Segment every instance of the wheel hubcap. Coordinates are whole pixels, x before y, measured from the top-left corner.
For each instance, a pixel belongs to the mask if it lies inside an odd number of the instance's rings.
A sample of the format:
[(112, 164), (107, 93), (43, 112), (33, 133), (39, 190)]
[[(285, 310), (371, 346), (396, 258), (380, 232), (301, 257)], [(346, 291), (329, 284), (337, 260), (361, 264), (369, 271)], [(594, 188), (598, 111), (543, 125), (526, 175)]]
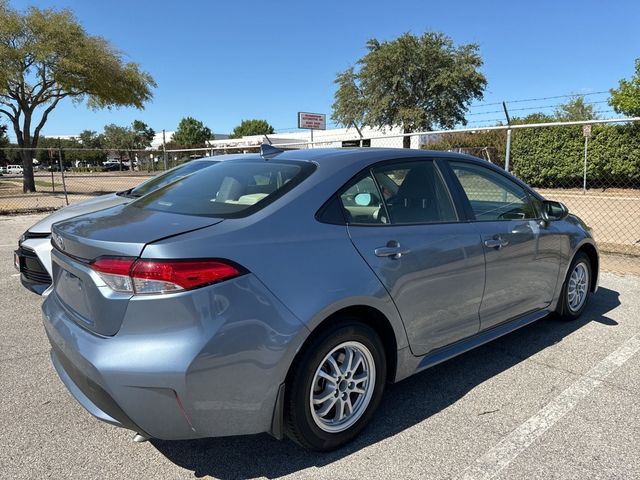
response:
[(581, 262), (576, 265), (570, 276), (567, 291), (567, 297), (569, 309), (573, 312), (580, 310), (584, 304), (588, 293), (589, 283), (589, 274), (587, 266)]
[(324, 431), (332, 433), (342, 432), (350, 427), (362, 416), (370, 402), (375, 384), (375, 365), (372, 354), (367, 347), (357, 341), (342, 343), (331, 350), (324, 358), (315, 372), (309, 401), (313, 419), (317, 426)]

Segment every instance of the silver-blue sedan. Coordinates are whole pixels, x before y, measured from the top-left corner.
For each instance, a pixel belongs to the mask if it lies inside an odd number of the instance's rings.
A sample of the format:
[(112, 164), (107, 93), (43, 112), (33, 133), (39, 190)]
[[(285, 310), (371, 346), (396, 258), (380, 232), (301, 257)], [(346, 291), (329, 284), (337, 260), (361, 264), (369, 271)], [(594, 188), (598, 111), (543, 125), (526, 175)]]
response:
[(78, 402), (99, 419), (138, 432), (137, 438), (180, 439), (268, 432), (278, 438), (288, 437), (307, 448), (324, 451), (337, 448), (355, 437), (373, 417), (387, 383), (399, 380), (551, 314), (570, 321), (580, 315), (597, 286), (599, 253), (587, 227), (562, 204), (546, 200), (513, 176), (479, 159), (453, 153), (388, 149), (314, 149), (282, 152), (271, 150), (218, 164), (128, 203), (53, 225), (53, 291), (43, 303), (45, 329), (52, 345), (52, 361), (61, 379)]

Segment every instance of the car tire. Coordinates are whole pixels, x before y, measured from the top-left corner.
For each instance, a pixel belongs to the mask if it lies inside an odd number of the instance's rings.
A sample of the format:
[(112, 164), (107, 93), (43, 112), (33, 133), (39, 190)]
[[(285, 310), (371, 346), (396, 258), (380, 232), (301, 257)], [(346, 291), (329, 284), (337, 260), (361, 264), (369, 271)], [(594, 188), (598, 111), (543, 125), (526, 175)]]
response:
[(381, 340), (373, 329), (354, 318), (340, 318), (329, 328), (311, 340), (296, 360), (286, 386), (284, 417), (287, 436), (304, 448), (317, 451), (329, 451), (339, 448), (353, 439), (363, 430), (372, 417), (382, 397), (387, 375), (385, 350)]
[(568, 270), (562, 289), (556, 312), (558, 316), (561, 320), (569, 321), (577, 319), (582, 313), (588, 304), (591, 293), (592, 271), (591, 262), (588, 256), (583, 252), (578, 252), (574, 257)]

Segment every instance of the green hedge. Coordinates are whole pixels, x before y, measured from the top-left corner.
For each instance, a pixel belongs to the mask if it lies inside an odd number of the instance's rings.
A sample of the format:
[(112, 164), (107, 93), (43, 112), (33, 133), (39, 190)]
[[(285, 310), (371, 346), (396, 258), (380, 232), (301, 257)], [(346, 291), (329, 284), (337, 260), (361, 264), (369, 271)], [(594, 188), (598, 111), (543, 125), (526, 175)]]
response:
[[(577, 187), (582, 186), (584, 157), (584, 139), (581, 126), (567, 126), (563, 127), (550, 127), (514, 130), (512, 141), (512, 157), (511, 164), (513, 173), (526, 182), (537, 187)], [(592, 136), (589, 141), (587, 168), (587, 187), (605, 187), (636, 188), (640, 187), (640, 127), (631, 125), (592, 125)]]
[[(522, 129), (514, 129), (512, 135), (511, 160), (510, 168), (514, 174), (533, 186), (547, 188), (560, 187), (569, 188), (582, 186), (584, 154), (584, 139), (581, 126), (565, 126)], [(589, 188), (599, 187), (640, 188), (640, 125), (592, 125), (592, 136), (589, 141), (587, 168), (587, 184)], [(491, 149), (491, 161), (503, 167), (506, 147), (506, 131), (499, 131), (480, 131), (472, 133), (444, 134), (426, 144), (423, 148), (438, 150), (458, 150), (486, 159), (488, 157), (483, 149)]]

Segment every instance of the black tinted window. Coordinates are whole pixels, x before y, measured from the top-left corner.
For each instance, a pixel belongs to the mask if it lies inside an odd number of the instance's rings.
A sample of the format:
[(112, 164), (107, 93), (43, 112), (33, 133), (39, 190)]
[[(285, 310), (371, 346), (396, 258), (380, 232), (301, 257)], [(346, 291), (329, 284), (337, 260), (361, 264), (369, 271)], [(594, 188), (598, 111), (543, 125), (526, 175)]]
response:
[(234, 217), (247, 215), (259, 209), (284, 193), (301, 181), (313, 171), (313, 164), (304, 162), (280, 162), (258, 160), (254, 161), (224, 161), (214, 167), (203, 171), (198, 174), (185, 177), (134, 202), (132, 206), (181, 214), (223, 217)]

